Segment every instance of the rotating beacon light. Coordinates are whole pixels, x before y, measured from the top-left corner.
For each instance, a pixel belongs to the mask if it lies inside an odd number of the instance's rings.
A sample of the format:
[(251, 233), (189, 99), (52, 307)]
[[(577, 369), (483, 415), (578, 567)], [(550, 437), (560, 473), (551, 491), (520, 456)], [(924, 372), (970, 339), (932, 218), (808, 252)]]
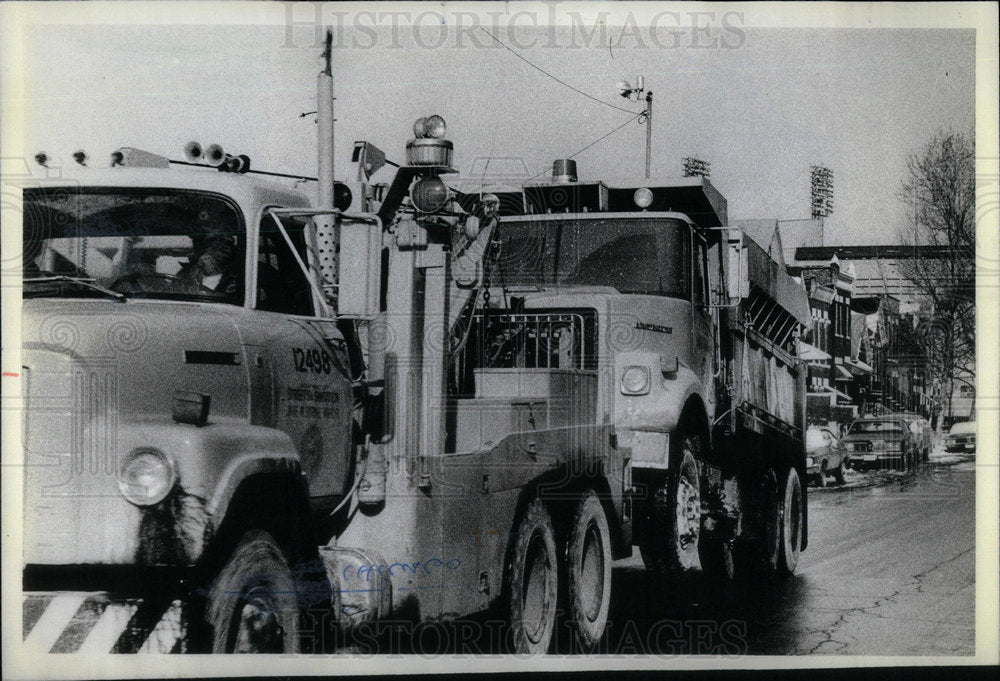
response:
[(407, 164), (413, 166), (451, 166), (453, 151), (453, 144), (443, 137), (446, 133), (446, 125), (444, 119), (436, 114), (428, 117), (421, 118), (416, 121), (413, 129), (415, 138), (409, 141), (406, 146)]

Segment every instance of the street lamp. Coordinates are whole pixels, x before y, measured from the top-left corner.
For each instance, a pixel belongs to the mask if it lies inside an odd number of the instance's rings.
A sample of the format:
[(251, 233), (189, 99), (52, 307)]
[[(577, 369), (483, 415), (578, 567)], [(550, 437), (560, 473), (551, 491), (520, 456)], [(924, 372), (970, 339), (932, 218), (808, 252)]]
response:
[(640, 123), (645, 118), (646, 130), (645, 179), (650, 179), (651, 152), (651, 132), (652, 114), (653, 92), (644, 90), (644, 79), (641, 75), (636, 77), (636, 86), (632, 87), (629, 82), (624, 80), (617, 83), (619, 94), (624, 98), (634, 101), (639, 101), (645, 92), (646, 110), (640, 115)]

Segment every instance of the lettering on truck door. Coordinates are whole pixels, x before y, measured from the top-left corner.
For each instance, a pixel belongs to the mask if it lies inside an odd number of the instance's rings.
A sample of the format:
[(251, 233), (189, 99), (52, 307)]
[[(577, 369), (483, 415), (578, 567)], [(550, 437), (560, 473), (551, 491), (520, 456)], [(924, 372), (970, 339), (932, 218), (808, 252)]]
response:
[[(273, 321), (264, 323), (273, 376), (274, 426), (290, 435), (301, 457), (303, 471), (309, 480), (310, 495), (316, 508), (332, 505), (343, 492), (352, 449), (352, 394), (344, 344), (333, 320), (315, 316), (311, 285), (291, 253), (287, 243), (272, 219), (265, 214), (261, 224), (257, 263), (256, 310), (273, 314)], [(304, 223), (283, 217), (283, 223), (301, 257), (305, 261)]]

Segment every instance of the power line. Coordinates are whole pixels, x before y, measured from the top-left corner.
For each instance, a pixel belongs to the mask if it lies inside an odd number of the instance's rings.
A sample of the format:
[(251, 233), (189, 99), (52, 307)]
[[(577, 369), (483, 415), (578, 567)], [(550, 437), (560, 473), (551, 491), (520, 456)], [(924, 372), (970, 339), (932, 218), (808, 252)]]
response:
[[(645, 114), (645, 110), (637, 114), (609, 132), (585, 146), (566, 158), (571, 159), (597, 144), (628, 125)], [(549, 171), (546, 169), (525, 181), (525, 183), (530, 181)]]
[(509, 47), (489, 31), (482, 26), (477, 27), (485, 33), (505, 49), (518, 58), (537, 70), (566, 87), (594, 101), (614, 109), (624, 112), (632, 114), (634, 111), (617, 106), (606, 101), (595, 97), (575, 87), (553, 75), (530, 61)]

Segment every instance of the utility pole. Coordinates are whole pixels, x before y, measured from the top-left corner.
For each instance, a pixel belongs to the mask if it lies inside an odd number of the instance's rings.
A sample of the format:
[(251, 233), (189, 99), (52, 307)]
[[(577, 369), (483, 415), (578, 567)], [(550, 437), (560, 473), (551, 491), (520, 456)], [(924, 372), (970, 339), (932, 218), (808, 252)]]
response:
[(651, 157), (651, 143), (652, 109), (653, 95), (652, 91), (646, 91), (644, 87), (644, 76), (638, 76), (636, 80), (636, 86), (632, 87), (627, 80), (619, 81), (617, 85), (619, 94), (624, 98), (634, 102), (640, 101), (645, 91), (646, 109), (633, 120), (637, 120), (641, 123), (645, 116), (646, 134), (645, 179), (650, 179)]
[(645, 114), (646, 116), (646, 146), (645, 169), (645, 179), (650, 179), (651, 155), (651, 139), (652, 117), (652, 113), (653, 93), (649, 90), (646, 94), (646, 100), (647, 106)]

